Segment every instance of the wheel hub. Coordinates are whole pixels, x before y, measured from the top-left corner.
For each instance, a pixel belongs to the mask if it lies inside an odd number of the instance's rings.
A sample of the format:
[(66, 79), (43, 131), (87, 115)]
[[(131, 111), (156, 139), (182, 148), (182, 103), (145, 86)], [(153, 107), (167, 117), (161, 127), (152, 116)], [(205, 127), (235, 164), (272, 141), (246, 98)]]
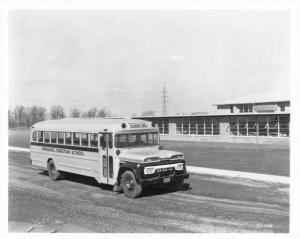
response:
[(129, 190), (133, 190), (134, 188), (134, 184), (133, 180), (129, 180), (131, 181), (127, 181), (125, 184), (125, 188)]

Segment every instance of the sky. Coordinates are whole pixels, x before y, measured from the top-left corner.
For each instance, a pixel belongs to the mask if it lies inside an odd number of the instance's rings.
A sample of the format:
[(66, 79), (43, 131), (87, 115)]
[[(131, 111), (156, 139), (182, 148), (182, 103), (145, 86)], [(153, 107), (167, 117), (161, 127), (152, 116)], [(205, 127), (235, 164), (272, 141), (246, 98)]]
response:
[(162, 109), (162, 88), (166, 84), (168, 100), (168, 114), (200, 112), (211, 111), (214, 103), (255, 93), (274, 92), (289, 93), (289, 15), (287, 11), (278, 10), (130, 10), (12, 10), (9, 14), (9, 108), (19, 104), (26, 106), (39, 105), (48, 108), (55, 103), (63, 106), (68, 115), (70, 108), (76, 107), (86, 112), (90, 107), (107, 108), (115, 115), (124, 116), (140, 115), (143, 111), (154, 110), (160, 116)]

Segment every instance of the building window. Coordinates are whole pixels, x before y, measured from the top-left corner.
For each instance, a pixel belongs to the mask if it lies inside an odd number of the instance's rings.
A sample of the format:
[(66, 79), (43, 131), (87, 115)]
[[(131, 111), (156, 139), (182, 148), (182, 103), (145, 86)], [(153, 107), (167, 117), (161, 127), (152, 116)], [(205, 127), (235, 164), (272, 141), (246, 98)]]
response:
[(280, 109), (281, 112), (285, 112), (285, 105), (283, 104), (281, 104), (279, 105)]
[(169, 123), (168, 119), (164, 119), (164, 124), (163, 122), (164, 128), (164, 134), (169, 134)]
[(269, 136), (278, 136), (278, 116), (268, 116), (268, 122), (269, 132)]
[(230, 113), (234, 113), (234, 109), (232, 104), (230, 107)]
[(176, 126), (176, 134), (182, 134), (183, 133), (182, 126), (182, 120), (179, 118), (175, 120)]
[(268, 126), (267, 117), (265, 116), (259, 116), (258, 118), (258, 122), (259, 136), (268, 136)]
[(159, 133), (161, 134), (165, 133), (164, 132), (163, 126), (164, 127), (163, 123), (163, 119), (158, 119), (157, 123), (158, 122)]
[(235, 135), (236, 137), (237, 133), (237, 119), (235, 118), (233, 118), (229, 120), (229, 125), (230, 135)]
[(205, 135), (212, 135), (212, 119), (210, 118), (205, 118)]
[(247, 136), (248, 134), (247, 118), (248, 117), (242, 117), (238, 118), (238, 135), (243, 136)]
[(218, 119), (213, 119), (212, 125), (213, 131), (213, 135), (219, 135), (220, 133), (220, 123)]
[(197, 122), (195, 118), (191, 118), (190, 121), (190, 134), (191, 134), (195, 135), (196, 133), (197, 128), (196, 125)]
[(183, 134), (189, 134), (189, 119), (185, 118), (184, 120), (183, 118)]
[(289, 120), (290, 122), (289, 116), (279, 116), (279, 125), (280, 129), (279, 132), (279, 136), (284, 137), (288, 137), (289, 135)]
[(248, 120), (248, 136), (256, 136), (257, 134), (257, 118), (255, 117), (249, 117)]
[(200, 135), (204, 135), (205, 128), (204, 127), (204, 120), (205, 119), (202, 118), (198, 119), (197, 124), (198, 122), (198, 130), (197, 134)]
[(238, 108), (240, 113), (244, 113), (253, 112), (253, 106), (250, 104), (241, 104), (236, 107)]

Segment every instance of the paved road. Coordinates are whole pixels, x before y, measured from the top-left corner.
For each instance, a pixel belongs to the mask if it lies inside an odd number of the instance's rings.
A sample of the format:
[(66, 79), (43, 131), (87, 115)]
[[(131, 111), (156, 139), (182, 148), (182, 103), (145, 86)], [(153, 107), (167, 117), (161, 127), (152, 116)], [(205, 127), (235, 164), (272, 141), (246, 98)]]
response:
[(289, 232), (289, 188), (285, 185), (257, 182), (249, 180), (229, 179), (204, 175), (192, 175), (187, 182), (191, 185), (191, 189), (187, 189), (177, 192), (170, 192), (164, 188), (152, 188), (146, 189), (142, 197), (134, 200), (126, 198), (123, 194), (118, 194), (112, 191), (111, 187), (98, 185), (92, 178), (74, 175), (69, 175), (66, 179), (55, 182), (49, 180), (47, 174), (39, 170), (31, 168), (29, 164), (29, 154), (21, 152), (9, 152), (9, 231), (52, 232)]

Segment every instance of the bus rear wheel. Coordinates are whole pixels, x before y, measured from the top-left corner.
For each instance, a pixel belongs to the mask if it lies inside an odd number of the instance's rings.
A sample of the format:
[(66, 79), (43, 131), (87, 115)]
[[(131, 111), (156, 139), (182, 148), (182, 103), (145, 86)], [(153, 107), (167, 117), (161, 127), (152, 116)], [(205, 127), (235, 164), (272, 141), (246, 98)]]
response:
[(51, 180), (56, 181), (61, 178), (61, 173), (57, 170), (53, 161), (54, 160), (49, 160), (47, 167), (48, 169), (48, 174)]
[(124, 172), (121, 177), (121, 185), (123, 189), (124, 195), (130, 198), (136, 198), (141, 195), (142, 190), (142, 186), (136, 182), (136, 180), (135, 175), (130, 171), (128, 170)]

